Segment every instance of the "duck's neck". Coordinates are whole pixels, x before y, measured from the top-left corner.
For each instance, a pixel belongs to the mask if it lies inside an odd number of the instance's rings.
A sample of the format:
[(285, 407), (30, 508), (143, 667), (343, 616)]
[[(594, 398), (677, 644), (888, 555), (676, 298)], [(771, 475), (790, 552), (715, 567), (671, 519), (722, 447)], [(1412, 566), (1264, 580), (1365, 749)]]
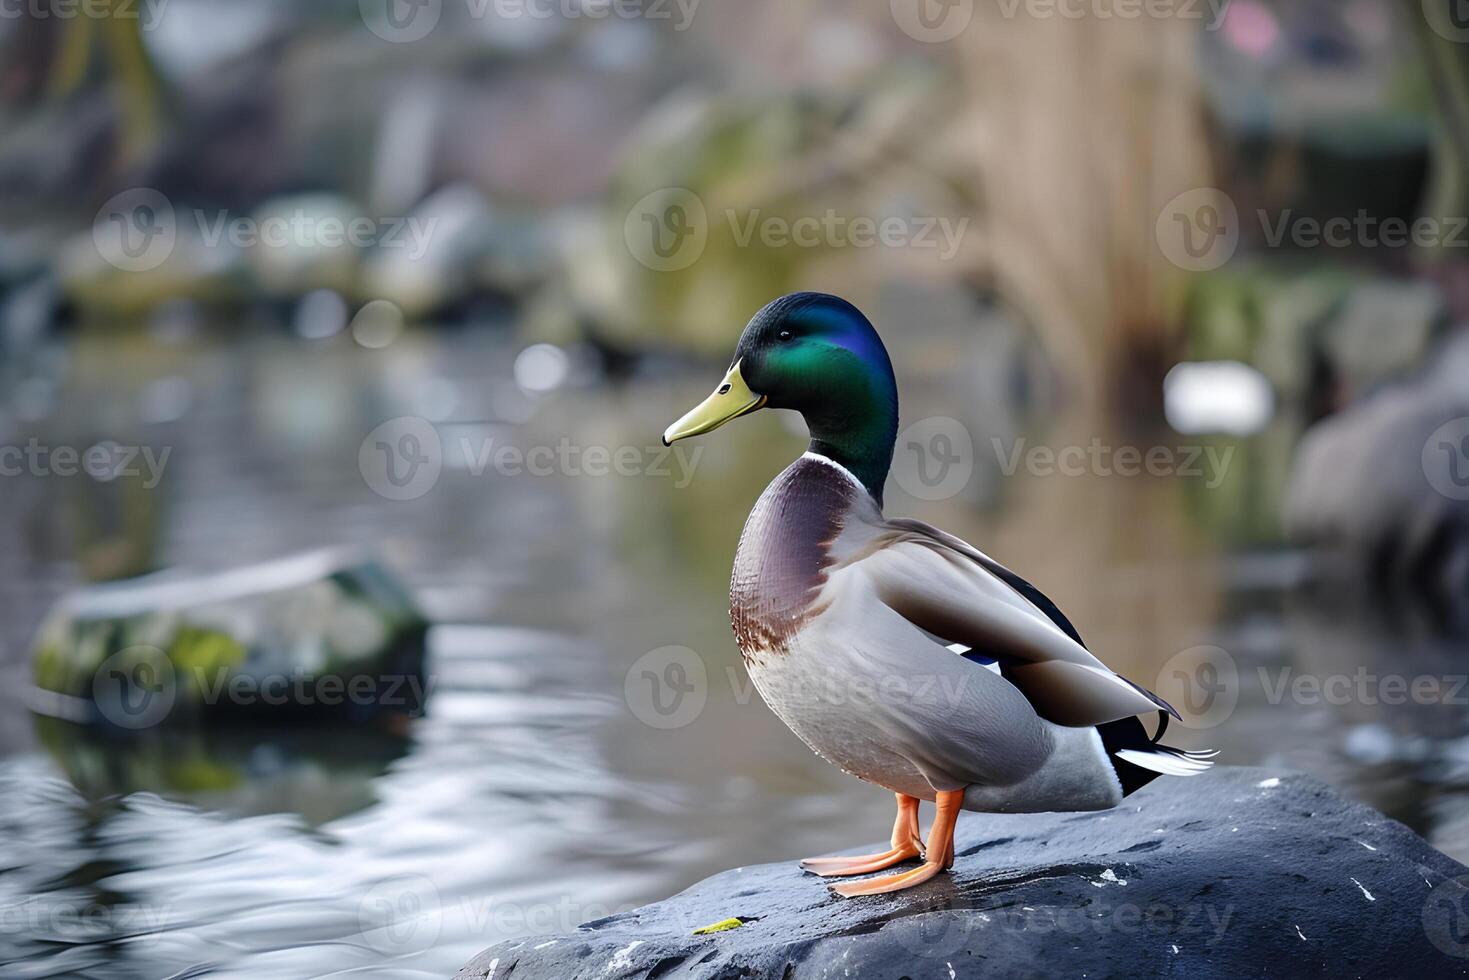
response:
[(809, 450), (837, 463), (857, 478), (880, 507), (883, 501), (883, 489), (891, 464), (898, 427), (897, 396), (896, 387), (889, 375), (884, 385), (881, 379), (875, 379), (870, 391), (818, 413), (804, 412), (812, 439)]

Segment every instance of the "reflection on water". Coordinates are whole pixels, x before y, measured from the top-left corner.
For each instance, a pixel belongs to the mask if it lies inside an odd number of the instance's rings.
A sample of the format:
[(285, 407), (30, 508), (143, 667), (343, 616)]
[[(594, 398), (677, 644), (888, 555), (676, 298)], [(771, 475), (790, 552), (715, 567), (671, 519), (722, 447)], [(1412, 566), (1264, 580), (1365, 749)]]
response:
[[(725, 614), (728, 566), (743, 519), (760, 488), (803, 444), (776, 414), (764, 413), (690, 448), (686, 464), (658, 462), (657, 432), (708, 386), (707, 368), (672, 383), (604, 384), (573, 367), (561, 392), (542, 399), (515, 386), (509, 338), (476, 333), (429, 340), (411, 332), (385, 351), (353, 350), (350, 342), (87, 339), (68, 348), (52, 413), (36, 429), (55, 442), (129, 441), (173, 450), (156, 493), (20, 478), (0, 485), (14, 527), (31, 529), (0, 554), (7, 682), (0, 690), (0, 961), (7, 976), (446, 976), (483, 946), (508, 936), (557, 930), (665, 895), (723, 867), (810, 855), (883, 837), (891, 800), (817, 761), (761, 704), (740, 667)], [(974, 437), (976, 473), (966, 493), (932, 502), (890, 489), (889, 510), (948, 526), (1044, 585), (1111, 665), (1150, 686), (1179, 650), (1212, 643), (1227, 651), (1239, 678), (1237, 707), (1216, 726), (1179, 739), (1223, 748), (1225, 763), (1282, 763), (1314, 771), (1425, 832), (1453, 854), (1469, 854), (1469, 726), (1465, 707), (1309, 703), (1289, 686), (1295, 677), (1380, 672), (1453, 676), (1463, 637), (1430, 615), (1382, 611), (1364, 597), (1288, 597), (1299, 562), (1230, 545), (1262, 540), (1287, 439), (1272, 431), (1245, 443), (1222, 488), (1152, 477), (1003, 475), (1003, 459), (1018, 437), (1053, 447), (1122, 440), (1068, 419), (1021, 427), (1002, 390), (975, 389), (977, 346), (938, 357), (915, 338), (921, 357), (900, 364), (907, 418), (963, 413)], [(124, 740), (29, 716), (21, 705), (27, 643), (46, 607), (82, 573), (178, 564), (212, 568), (328, 545), (371, 545), (404, 574), (431, 616), (429, 712), (403, 732), (300, 730), (144, 733)], [(357, 467), (361, 439), (382, 420), (411, 413), (440, 422), (445, 469), (422, 498), (393, 502), (371, 492)], [(627, 672), (647, 652), (674, 644), (692, 649), (705, 669), (707, 703), (687, 727), (647, 726), (623, 699)], [(497, 447), (555, 446), (567, 438), (577, 447), (632, 447), (633, 475), (511, 473), (480, 462)], [(188, 410), (159, 413), (162, 383)]]
[(385, 773), (390, 763), (406, 754), (410, 743), (405, 737), (372, 727), (271, 729), (264, 732), (237, 727), (131, 732), (113, 728), (103, 729), (45, 717), (36, 718), (37, 736), (55, 763), (84, 797), (98, 799), (141, 791), (241, 815), (296, 811), (311, 825), (320, 825), (372, 804), (371, 781)]

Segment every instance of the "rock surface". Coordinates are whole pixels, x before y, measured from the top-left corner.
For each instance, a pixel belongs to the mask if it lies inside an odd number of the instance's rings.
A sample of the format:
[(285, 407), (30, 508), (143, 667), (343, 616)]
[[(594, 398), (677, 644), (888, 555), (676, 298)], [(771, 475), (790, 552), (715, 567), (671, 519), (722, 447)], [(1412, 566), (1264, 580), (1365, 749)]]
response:
[[(823, 880), (800, 871), (793, 861), (723, 872), (666, 901), (583, 925), (574, 934), (503, 942), (479, 954), (455, 980), (572, 980), (576, 978), (715, 978), (937, 980), (982, 976), (1023, 977), (1458, 976), (1469, 969), (1469, 870), (1435, 850), (1407, 828), (1305, 776), (1241, 768), (1219, 768), (1194, 779), (1160, 779), (1111, 812), (1026, 815), (964, 814), (959, 824), (955, 873), (904, 893), (848, 901), (830, 895)], [(694, 930), (733, 918), (745, 920), (738, 928), (697, 936)]]

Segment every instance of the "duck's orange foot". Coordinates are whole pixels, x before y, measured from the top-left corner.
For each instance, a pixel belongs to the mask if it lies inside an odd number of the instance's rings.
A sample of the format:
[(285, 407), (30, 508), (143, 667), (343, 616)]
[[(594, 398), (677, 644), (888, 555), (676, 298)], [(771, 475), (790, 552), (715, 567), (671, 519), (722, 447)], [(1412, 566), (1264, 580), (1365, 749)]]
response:
[[(849, 884), (830, 886), (834, 893), (846, 898), (895, 892), (916, 886), (930, 880), (953, 865), (954, 847), (953, 839), (958, 813), (962, 806), (964, 793), (960, 791), (938, 792), (937, 797), (937, 813), (929, 836), (926, 861), (922, 866), (907, 872)], [(882, 870), (876, 866), (869, 870)]]
[(799, 862), (802, 869), (824, 877), (864, 874), (884, 870), (904, 861), (924, 856), (919, 832), (918, 811), (919, 800), (913, 797), (897, 794), (898, 812), (891, 840), (891, 850), (882, 853), (865, 855), (809, 858)]
[(831, 886), (831, 892), (847, 898), (896, 892), (924, 883), (946, 870), (943, 865), (929, 861), (920, 867), (907, 872), (882, 877), (860, 882)]
[(922, 856), (916, 843), (909, 842), (879, 854), (805, 859), (800, 864), (802, 869), (824, 877), (865, 874), (884, 870), (902, 862)]

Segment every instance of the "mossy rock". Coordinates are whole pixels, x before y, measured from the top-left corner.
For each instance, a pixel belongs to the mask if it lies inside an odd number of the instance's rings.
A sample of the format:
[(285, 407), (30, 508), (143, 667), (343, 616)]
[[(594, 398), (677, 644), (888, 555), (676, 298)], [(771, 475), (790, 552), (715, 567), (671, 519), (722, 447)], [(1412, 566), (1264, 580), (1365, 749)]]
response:
[(45, 620), (35, 645), (33, 708), (40, 713), (83, 723), (138, 729), (169, 723), (196, 724), (215, 721), (365, 720), (384, 714), (412, 715), (422, 712), (427, 693), (423, 659), (427, 624), (405, 588), (375, 560), (332, 552), (322, 552), (203, 576), (171, 572), (87, 588), (63, 599)]

